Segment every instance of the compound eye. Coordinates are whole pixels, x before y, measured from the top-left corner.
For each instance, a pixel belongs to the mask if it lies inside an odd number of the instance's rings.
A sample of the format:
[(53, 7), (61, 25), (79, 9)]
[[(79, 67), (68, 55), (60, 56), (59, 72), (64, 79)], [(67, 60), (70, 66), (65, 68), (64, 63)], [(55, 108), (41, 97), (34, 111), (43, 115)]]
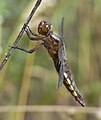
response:
[(51, 24), (46, 21), (41, 21), (39, 24), (38, 29), (38, 33), (44, 35), (46, 35), (49, 31), (51, 28)]
[(46, 25), (47, 30), (49, 31), (51, 29), (51, 25)]
[(46, 28), (49, 28), (49, 25), (46, 25)]

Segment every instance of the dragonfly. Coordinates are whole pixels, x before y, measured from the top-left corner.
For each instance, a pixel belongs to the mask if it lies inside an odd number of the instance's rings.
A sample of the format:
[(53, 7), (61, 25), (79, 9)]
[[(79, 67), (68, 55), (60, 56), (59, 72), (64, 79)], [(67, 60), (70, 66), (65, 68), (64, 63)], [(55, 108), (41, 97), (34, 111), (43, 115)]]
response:
[(59, 77), (58, 84), (58, 88), (60, 88), (63, 83), (64, 85), (67, 89), (68, 89), (71, 94), (80, 105), (84, 107), (85, 105), (84, 99), (82, 95), (78, 89), (75, 82), (71, 71), (68, 63), (65, 47), (64, 38), (64, 16), (61, 21), (61, 30), (60, 34), (61, 34), (60, 36), (56, 34), (56, 33), (51, 30), (52, 25), (51, 24), (49, 21), (42, 20), (39, 24), (38, 27), (38, 33), (34, 33), (30, 28), (29, 26), (25, 24), (24, 27), (25, 27), (25, 31), (29, 39), (33, 41), (40, 41), (39, 44), (38, 44), (33, 48), (29, 50), (27, 50), (19, 46), (9, 46), (15, 49), (17, 49), (25, 52), (30, 54), (34, 52), (43, 46), (45, 47), (53, 61), (55, 67)]

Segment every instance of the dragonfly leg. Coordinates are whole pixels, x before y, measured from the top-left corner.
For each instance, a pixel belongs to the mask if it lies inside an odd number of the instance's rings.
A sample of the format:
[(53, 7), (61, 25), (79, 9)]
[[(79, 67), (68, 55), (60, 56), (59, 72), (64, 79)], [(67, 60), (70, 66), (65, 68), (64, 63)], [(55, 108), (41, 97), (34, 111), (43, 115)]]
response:
[(32, 31), (28, 25), (27, 28), (29, 31), (33, 36), (37, 36), (37, 34)]
[(43, 44), (44, 43), (41, 43), (37, 45), (33, 48), (29, 50), (24, 49), (18, 46), (9, 46), (15, 49), (17, 49), (23, 51), (27, 53), (31, 53), (30, 54), (38, 50)]
[[(24, 30), (26, 33), (29, 39), (34, 41), (42, 40), (43, 38), (45, 38), (44, 36), (40, 36), (40, 35), (33, 32), (32, 31), (29, 26), (26, 26), (26, 24), (24, 25), (25, 28)], [(32, 34), (30, 35), (30, 34)], [(31, 35), (32, 35), (32, 36)]]
[(25, 23), (23, 27), (25, 31), (29, 31), (33, 36), (37, 36), (37, 34), (32, 31), (29, 26)]

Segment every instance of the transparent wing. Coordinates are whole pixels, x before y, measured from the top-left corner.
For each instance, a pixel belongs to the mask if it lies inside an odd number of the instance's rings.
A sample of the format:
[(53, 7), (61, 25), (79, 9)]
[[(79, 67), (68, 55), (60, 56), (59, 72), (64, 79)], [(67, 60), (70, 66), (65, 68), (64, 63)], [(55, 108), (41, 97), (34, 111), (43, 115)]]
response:
[(58, 87), (58, 90), (61, 86), (63, 82), (64, 78), (63, 74), (64, 72), (64, 67), (63, 69), (64, 65), (64, 58), (66, 58), (65, 48), (64, 39), (64, 30), (63, 32), (64, 26), (63, 28), (64, 24), (64, 18), (63, 16), (61, 23), (61, 33), (60, 37), (59, 46), (58, 54), (60, 66), (59, 73)]
[(58, 86), (58, 90), (60, 88), (62, 84), (64, 79), (63, 72), (63, 63), (61, 61), (60, 64), (59, 75)]

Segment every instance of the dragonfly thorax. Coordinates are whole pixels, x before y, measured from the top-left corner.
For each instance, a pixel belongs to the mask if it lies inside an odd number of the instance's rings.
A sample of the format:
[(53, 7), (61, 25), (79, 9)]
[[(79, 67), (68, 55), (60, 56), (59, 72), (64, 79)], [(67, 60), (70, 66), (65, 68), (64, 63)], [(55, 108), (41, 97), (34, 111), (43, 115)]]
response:
[(45, 21), (41, 21), (38, 26), (38, 33), (42, 35), (48, 35), (46, 34), (50, 31), (51, 27), (51, 24), (49, 22)]

